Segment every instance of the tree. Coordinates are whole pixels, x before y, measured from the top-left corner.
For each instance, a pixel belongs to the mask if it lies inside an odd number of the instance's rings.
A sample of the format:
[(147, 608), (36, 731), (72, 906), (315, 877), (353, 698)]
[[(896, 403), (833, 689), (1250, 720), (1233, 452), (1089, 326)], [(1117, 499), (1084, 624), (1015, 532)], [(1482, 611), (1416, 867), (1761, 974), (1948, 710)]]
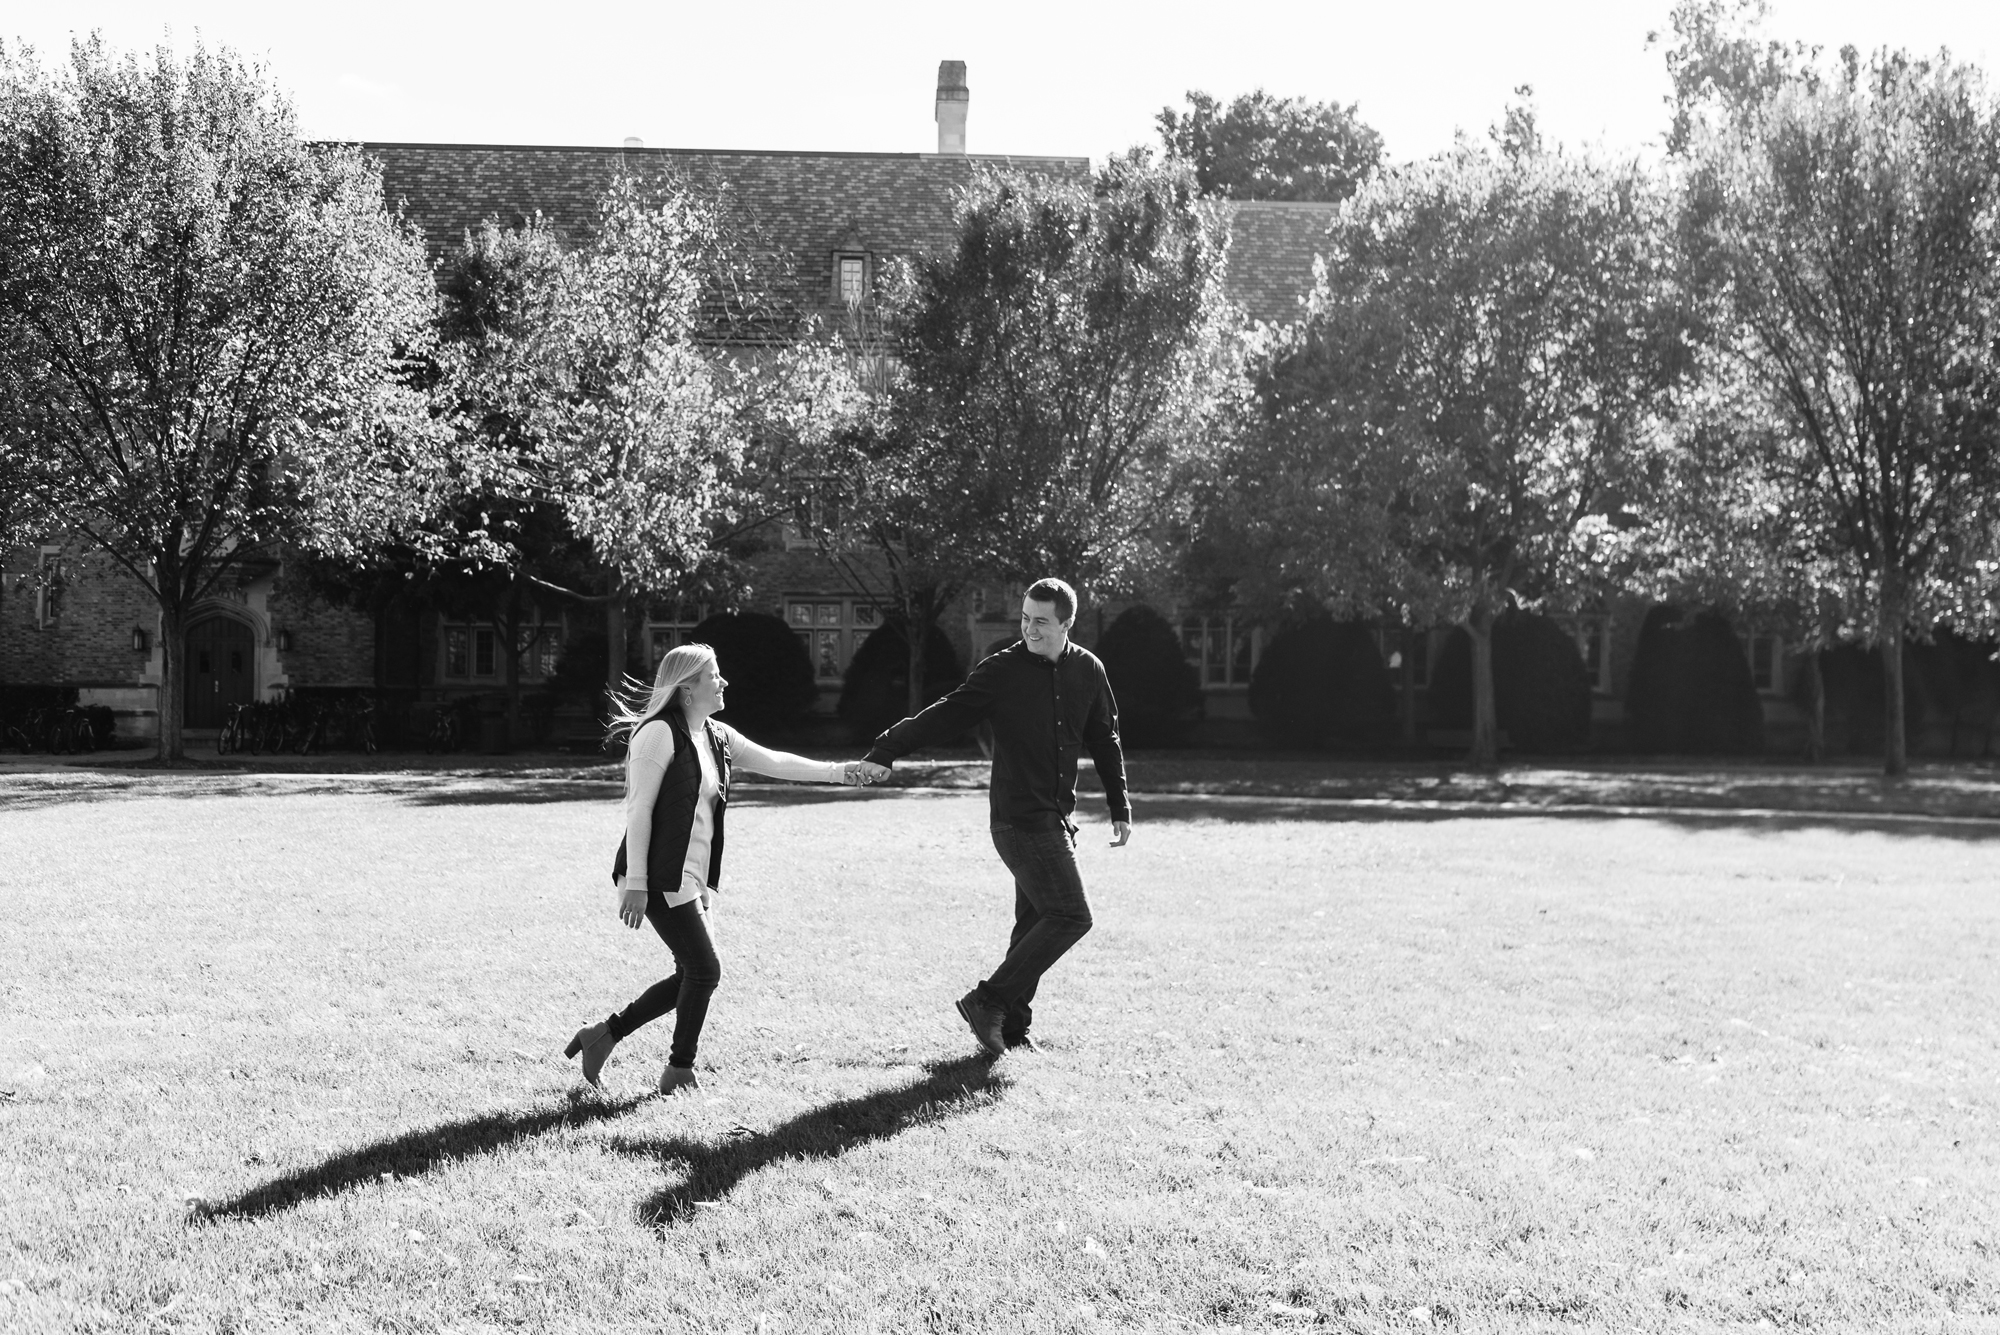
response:
[(454, 486), (447, 442), (419, 385), (431, 341), (435, 296), (419, 241), (383, 207), (378, 173), (353, 150), (301, 142), (291, 109), (258, 68), (199, 46), (183, 63), (161, 48), (150, 60), (113, 58), (96, 38), (74, 44), (66, 75), (49, 76), (25, 50), (0, 54), (0, 432), (34, 526), (75, 536), (136, 579), (159, 604), (164, 668), (159, 694), (162, 759), (182, 757), (184, 629), (189, 610), (253, 560), (288, 546), (351, 558), (392, 535), (418, 529)]
[(1092, 184), (999, 174), (973, 186), (959, 205), (956, 246), (910, 265), (890, 307), (906, 371), (895, 400), (902, 439), (944, 467), (927, 469), (979, 524), (965, 538), (995, 573), (1023, 580), (1052, 573), (1082, 584), (1119, 579), (1159, 561), (1162, 528), (1185, 514), (1190, 476), (1210, 444), (1218, 406), (1230, 383), (1229, 311), (1222, 293), (1223, 239), (1218, 220), (1201, 207), (1189, 174), (1130, 157), (1113, 160)]
[[(854, 429), (843, 432), (816, 475), (849, 480), (843, 493), (817, 492), (825, 550), (866, 580), (847, 553), (863, 548), (882, 558), (885, 610), (921, 633), (970, 579), (1063, 576), (1080, 587), (1122, 580), (1165, 562), (1164, 535), (1187, 511), (1191, 477), (1211, 445), (1211, 429), (1231, 375), (1220, 221), (1201, 205), (1190, 174), (1133, 156), (1115, 159), (1089, 184), (1000, 171), (974, 180), (956, 206), (957, 235), (950, 249), (906, 263), (891, 281), (880, 320), (901, 364), (880, 386)], [(928, 634), (912, 633), (910, 680), (914, 707)], [(874, 345), (865, 331), (848, 344), (860, 363)]]
[(1375, 179), (1338, 215), (1305, 321), (1276, 335), (1252, 360), (1255, 403), (1228, 472), (1235, 480), (1225, 513), (1249, 573), (1242, 586), (1253, 603), (1316, 602), (1341, 615), (1391, 615), (1411, 625), (1460, 624), (1471, 638), (1474, 763), (1497, 759), (1491, 630), (1499, 612), (1525, 599), (1563, 603), (1593, 586), (1595, 544), (1613, 488), (1634, 486), (1625, 465), (1683, 360), (1672, 304), (1662, 201), (1637, 166), (1607, 166), (1537, 150), (1531, 123), (1513, 117), (1506, 137), (1515, 151), (1486, 152), (1464, 141), (1450, 155)]
[(1227, 108), (1205, 92), (1189, 91), (1186, 111), (1163, 108), (1156, 119), (1168, 160), (1189, 165), (1203, 194), (1242, 200), (1339, 201), (1349, 198), (1378, 166), (1382, 151), (1382, 136), (1359, 119), (1356, 106), (1314, 103), (1301, 98), (1278, 98), (1260, 89), (1231, 101)]
[[(464, 322), (450, 346), (473, 420), (511, 465), (496, 500), (510, 504), (511, 532), (501, 533), (501, 558), (531, 586), (605, 609), (607, 691), (617, 691), (627, 657), (628, 608), (636, 599), (685, 593), (717, 562), (719, 535), (754, 505), (744, 465), (750, 432), (738, 371), (709, 347), (715, 294), (730, 284), (734, 248), (719, 212), (694, 191), (671, 179), (643, 180), (621, 173), (606, 188), (592, 236), (571, 247), (533, 227), (512, 235), (490, 228), (470, 238), (454, 269), (466, 289), (454, 305)], [(516, 541), (538, 523), (542, 536), (526, 548)]]
[(1845, 575), (1844, 606), (1865, 616), (1857, 630), (1879, 645), (1884, 667), (1885, 773), (1907, 772), (1902, 647), (1908, 631), (1946, 621), (1977, 632), (1990, 616), (2000, 561), (2000, 357), (2000, 120), (1975, 70), (1943, 58), (1929, 63), (1886, 51), (1864, 61), (1850, 47), (1830, 73), (1808, 68), (1695, 135), (1690, 150), (1683, 214), (1699, 277), (1711, 283), (1722, 310), (1715, 343), (1783, 424), (1748, 463), (1755, 482), (1810, 519)]

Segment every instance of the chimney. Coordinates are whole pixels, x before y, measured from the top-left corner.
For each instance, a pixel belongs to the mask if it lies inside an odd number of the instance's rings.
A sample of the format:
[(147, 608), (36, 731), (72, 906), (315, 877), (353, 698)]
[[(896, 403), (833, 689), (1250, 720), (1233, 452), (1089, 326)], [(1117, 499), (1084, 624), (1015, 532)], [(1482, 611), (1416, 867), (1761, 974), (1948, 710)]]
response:
[(948, 60), (940, 62), (934, 115), (938, 126), (938, 154), (943, 155), (966, 155), (966, 120), (969, 102), (965, 62)]
[(639, 150), (644, 148), (644, 141), (642, 137), (634, 136), (626, 136), (623, 141), (623, 148), (627, 150)]

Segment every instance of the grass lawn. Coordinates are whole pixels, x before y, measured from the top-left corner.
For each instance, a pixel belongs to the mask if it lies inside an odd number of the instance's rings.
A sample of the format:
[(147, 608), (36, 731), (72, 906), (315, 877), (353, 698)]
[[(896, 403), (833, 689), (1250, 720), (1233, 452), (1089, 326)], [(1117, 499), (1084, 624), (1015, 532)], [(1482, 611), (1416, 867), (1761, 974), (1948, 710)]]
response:
[(617, 839), (614, 790), (591, 781), (160, 776), (120, 787), (25, 775), (0, 782), (0, 1330), (474, 1331), (1646, 1330), (1768, 1326), (1861, 1331), (2000, 1331), (2000, 825), (1728, 816), (1489, 815), (1141, 795), (1134, 843), (1110, 851), (1097, 804), (1080, 855), (1099, 925), (1043, 986), (1036, 1029), (1045, 1053), (977, 1061), (949, 1003), (996, 961), (1012, 899), (975, 793), (747, 789), (732, 812), (721, 926), (724, 969), (692, 1098), (645, 1099), (668, 1043), (665, 1021), (622, 1046), (595, 1096), (558, 1055), (569, 1034), (666, 972), (664, 947), (617, 924), (605, 871)]

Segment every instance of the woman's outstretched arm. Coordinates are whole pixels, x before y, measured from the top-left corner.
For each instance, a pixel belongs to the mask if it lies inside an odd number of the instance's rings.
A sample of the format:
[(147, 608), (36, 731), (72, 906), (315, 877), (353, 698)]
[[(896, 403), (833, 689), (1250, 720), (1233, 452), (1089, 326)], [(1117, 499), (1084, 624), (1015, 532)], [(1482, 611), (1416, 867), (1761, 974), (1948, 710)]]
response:
[(738, 768), (769, 777), (795, 781), (856, 784), (862, 781), (851, 762), (817, 761), (791, 753), (767, 748), (749, 739), (733, 727), (727, 727), (734, 765)]

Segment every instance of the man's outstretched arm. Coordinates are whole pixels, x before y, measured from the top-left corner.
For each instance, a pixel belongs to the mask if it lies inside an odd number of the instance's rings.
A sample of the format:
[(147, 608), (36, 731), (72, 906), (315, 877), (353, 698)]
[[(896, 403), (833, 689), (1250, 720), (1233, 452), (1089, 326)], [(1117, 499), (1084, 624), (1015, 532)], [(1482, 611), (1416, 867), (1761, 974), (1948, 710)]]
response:
[(988, 658), (975, 667), (971, 675), (956, 689), (912, 717), (906, 718), (878, 735), (862, 763), (880, 771), (870, 775), (872, 781), (885, 777), (894, 761), (911, 752), (955, 738), (985, 719), (991, 711), (995, 696), (999, 668), (995, 658)]

